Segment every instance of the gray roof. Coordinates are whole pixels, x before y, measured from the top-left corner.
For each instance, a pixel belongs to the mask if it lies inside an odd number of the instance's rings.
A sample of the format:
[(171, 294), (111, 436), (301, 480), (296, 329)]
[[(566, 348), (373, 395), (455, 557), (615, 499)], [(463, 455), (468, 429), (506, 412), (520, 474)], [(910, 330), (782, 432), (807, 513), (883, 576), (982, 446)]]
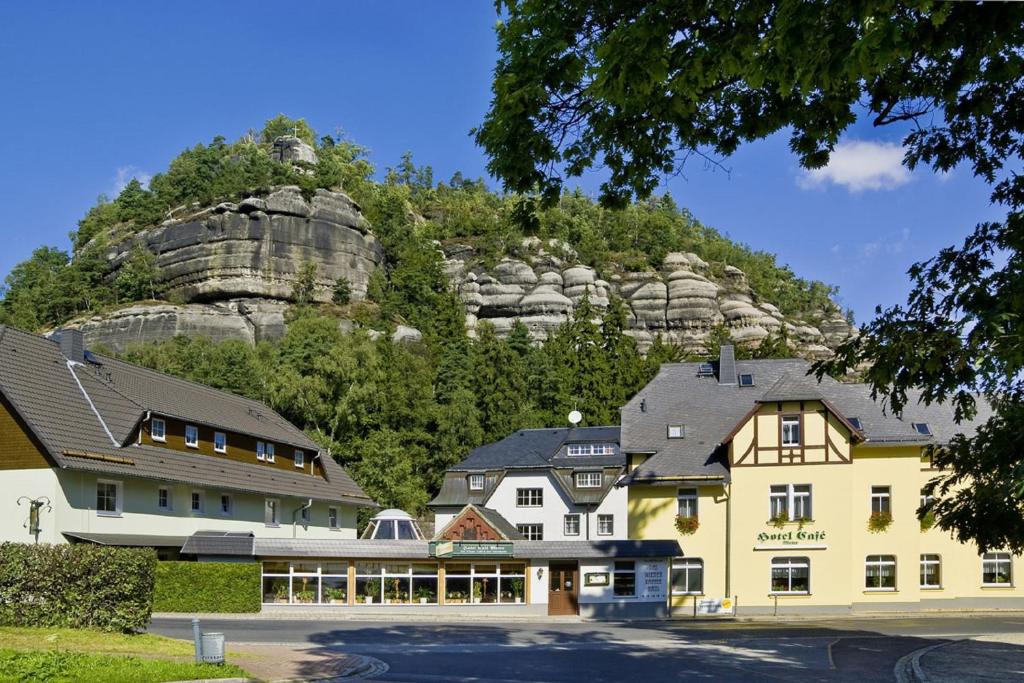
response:
[(188, 537), (182, 536), (171, 536), (140, 534), (105, 533), (89, 532), (67, 532), (61, 532), (70, 542), (85, 542), (109, 546), (140, 547), (174, 547), (179, 548), (186, 543)]
[(199, 531), (187, 538), (180, 550), (185, 554), (236, 556), (252, 556), (254, 552), (254, 546), (255, 538), (252, 532)]
[[(256, 538), (255, 543), (255, 555), (261, 557), (312, 557), (366, 559), (430, 559), (429, 544), (423, 541), (312, 539), (274, 539)], [(673, 540), (538, 541), (527, 541), (517, 540), (512, 542), (514, 559), (596, 559), (621, 558), (628, 559), (674, 557), (683, 554), (678, 542)]]
[[(844, 419), (859, 418), (865, 442), (872, 445), (928, 445), (945, 443), (956, 432), (971, 432), (976, 424), (990, 415), (988, 406), (979, 401), (979, 417), (970, 424), (955, 424), (951, 407), (943, 405), (924, 406), (918, 402), (920, 392), (911, 392), (902, 418), (897, 418), (871, 397), (869, 385), (841, 383), (827, 376), (820, 382), (808, 375), (811, 363), (801, 359), (735, 361), (737, 374), (753, 374), (754, 386), (744, 387), (737, 384), (721, 384), (715, 376), (698, 377), (698, 363), (664, 364), (656, 377), (621, 408), (622, 450), (626, 453), (648, 453), (652, 456), (629, 474), (621, 483), (707, 477), (728, 478), (727, 447), (723, 445), (730, 433), (758, 403), (781, 401), (823, 400)], [(667, 425), (685, 425), (685, 437), (680, 439), (667, 439)], [(913, 427), (913, 422), (928, 422), (932, 436), (923, 435)]]
[[(367, 505), (374, 504), (332, 457), (321, 457), (327, 478), (136, 443), (131, 437), (147, 411), (163, 412), (176, 405), (181, 417), (243, 433), (253, 422), (260, 422), (273, 439), (319, 451), (317, 445), (263, 404), (103, 357), (80, 365), (67, 362), (56, 342), (0, 325), (0, 393), (28, 426), (39, 445), (57, 468), (96, 472), (105, 475), (201, 485), (228, 490)], [(250, 417), (250, 408), (263, 418)], [(213, 411), (205, 418), (200, 408)]]
[[(429, 503), (429, 507), (460, 507), (467, 504), (483, 505), (487, 502), (506, 472), (513, 470), (546, 470), (554, 472), (556, 480), (570, 500), (578, 504), (595, 504), (603, 500), (625, 466), (625, 457), (619, 449), (620, 428), (615, 426), (527, 429), (520, 430), (505, 438), (473, 449), (467, 458), (447, 470), (438, 495)], [(612, 455), (590, 456), (568, 456), (568, 445), (581, 443), (610, 443), (616, 447)], [(604, 477), (601, 488), (587, 489), (576, 489), (572, 476), (575, 470), (604, 471)], [(485, 474), (484, 488), (478, 492), (469, 490), (467, 476), (471, 473)]]

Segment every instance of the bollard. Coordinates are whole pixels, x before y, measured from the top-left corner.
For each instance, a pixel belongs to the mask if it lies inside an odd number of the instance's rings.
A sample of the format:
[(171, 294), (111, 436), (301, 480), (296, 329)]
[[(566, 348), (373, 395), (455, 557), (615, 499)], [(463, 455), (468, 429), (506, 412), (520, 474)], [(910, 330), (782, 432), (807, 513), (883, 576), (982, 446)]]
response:
[(200, 629), (200, 622), (198, 618), (193, 618), (192, 623), (195, 652), (195, 663), (202, 663), (202, 641), (201, 639), (202, 635)]

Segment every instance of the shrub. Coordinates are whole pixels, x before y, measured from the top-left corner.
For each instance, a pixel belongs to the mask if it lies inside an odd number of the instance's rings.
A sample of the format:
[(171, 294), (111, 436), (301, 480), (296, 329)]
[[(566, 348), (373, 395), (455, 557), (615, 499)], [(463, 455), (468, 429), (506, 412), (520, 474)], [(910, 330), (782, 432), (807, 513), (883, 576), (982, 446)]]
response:
[(159, 612), (225, 612), (236, 613), (260, 611), (261, 597), (260, 589), (261, 573), (259, 563), (218, 563), (171, 561), (157, 563), (153, 610)]
[(350, 303), (351, 299), (351, 288), (347, 278), (341, 277), (336, 281), (332, 298), (334, 304), (341, 305), (346, 305)]
[(776, 528), (783, 528), (789, 520), (788, 514), (784, 512), (780, 512), (770, 518), (770, 523)]
[(4, 543), (0, 545), (0, 624), (19, 626), (55, 626), (76, 628), (91, 627), (106, 630), (127, 632), (144, 628), (150, 623), (156, 558), (154, 550), (85, 545), (32, 545)]
[(886, 531), (893, 521), (892, 514), (889, 512), (873, 512), (869, 518), (868, 523), (868, 527), (871, 532), (877, 533)]
[(922, 532), (930, 530), (936, 523), (936, 517), (934, 511), (930, 510), (920, 517), (920, 529)]
[(699, 527), (699, 519), (695, 516), (676, 515), (675, 525), (678, 532), (685, 535), (694, 534)]

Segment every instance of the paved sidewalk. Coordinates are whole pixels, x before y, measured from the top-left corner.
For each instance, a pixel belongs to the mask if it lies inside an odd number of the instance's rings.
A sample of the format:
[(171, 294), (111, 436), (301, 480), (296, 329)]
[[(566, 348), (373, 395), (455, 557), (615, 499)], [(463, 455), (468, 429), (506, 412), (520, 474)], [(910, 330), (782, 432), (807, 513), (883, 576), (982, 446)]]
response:
[(970, 639), (952, 641), (930, 648), (919, 654), (914, 668), (915, 678), (921, 683), (977, 683), (999, 681), (1024, 681), (1024, 634), (1001, 634)]
[(312, 645), (308, 646), (292, 646), (263, 643), (245, 643), (233, 642), (228, 644), (229, 661), (242, 667), (259, 680), (270, 683), (299, 682), (325, 682), (380, 675), (387, 671), (387, 665), (371, 657), (347, 654)]

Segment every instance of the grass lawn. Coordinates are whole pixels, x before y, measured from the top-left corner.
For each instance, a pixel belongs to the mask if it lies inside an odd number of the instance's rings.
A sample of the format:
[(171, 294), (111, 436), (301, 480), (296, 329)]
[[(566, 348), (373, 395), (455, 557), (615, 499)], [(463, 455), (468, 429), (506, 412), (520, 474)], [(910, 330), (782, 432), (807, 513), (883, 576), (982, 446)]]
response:
[(27, 681), (102, 683), (123, 683), (187, 680), (247, 676), (246, 672), (236, 666), (196, 665), (193, 661), (193, 643), (148, 634), (128, 635), (80, 629), (0, 627), (0, 682)]

